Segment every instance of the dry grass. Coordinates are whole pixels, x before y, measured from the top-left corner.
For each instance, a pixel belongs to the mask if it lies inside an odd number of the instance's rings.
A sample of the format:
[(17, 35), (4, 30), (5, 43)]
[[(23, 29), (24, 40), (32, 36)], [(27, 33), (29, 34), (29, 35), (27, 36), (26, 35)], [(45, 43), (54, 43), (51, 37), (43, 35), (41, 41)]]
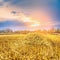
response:
[(24, 34), (18, 35), (0, 35), (0, 60), (60, 60), (60, 40), (59, 42), (60, 38), (59, 40), (60, 36), (60, 35), (51, 35), (49, 34), (45, 35), (37, 33), (28, 33), (30, 34), (22, 35)]

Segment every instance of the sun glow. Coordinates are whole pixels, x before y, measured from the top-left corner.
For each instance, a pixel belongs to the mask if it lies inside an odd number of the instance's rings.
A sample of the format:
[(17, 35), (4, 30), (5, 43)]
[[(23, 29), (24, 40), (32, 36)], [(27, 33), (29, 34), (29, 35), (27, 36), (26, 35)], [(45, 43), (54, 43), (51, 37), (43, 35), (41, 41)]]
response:
[(36, 27), (40, 26), (40, 21), (32, 19), (31, 17), (26, 17), (22, 19), (24, 20), (22, 21), (27, 22), (25, 23), (29, 25), (28, 26), (32, 27)]
[(37, 27), (41, 25), (36, 23), (31, 25), (33, 27)]
[(31, 22), (32, 21), (31, 18), (27, 17), (24, 17), (23, 20), (25, 22)]

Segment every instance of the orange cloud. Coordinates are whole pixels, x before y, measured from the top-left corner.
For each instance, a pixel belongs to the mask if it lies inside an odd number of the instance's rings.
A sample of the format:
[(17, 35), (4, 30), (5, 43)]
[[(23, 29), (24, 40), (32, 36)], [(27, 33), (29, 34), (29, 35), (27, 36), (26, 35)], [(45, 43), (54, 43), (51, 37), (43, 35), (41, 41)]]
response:
[[(49, 12), (47, 11), (42, 10), (40, 11), (36, 10), (31, 12), (28, 17), (23, 13), (22, 12), (20, 9), (9, 7), (1, 7), (0, 10), (0, 21), (11, 20), (16, 20), (24, 23), (27, 27), (32, 29), (32, 28), (36, 29), (34, 28), (47, 28), (51, 27), (50, 28), (54, 26), (51, 24), (53, 24), (52, 17), (51, 17)], [(12, 11), (15, 11), (16, 13), (17, 14), (13, 14)]]

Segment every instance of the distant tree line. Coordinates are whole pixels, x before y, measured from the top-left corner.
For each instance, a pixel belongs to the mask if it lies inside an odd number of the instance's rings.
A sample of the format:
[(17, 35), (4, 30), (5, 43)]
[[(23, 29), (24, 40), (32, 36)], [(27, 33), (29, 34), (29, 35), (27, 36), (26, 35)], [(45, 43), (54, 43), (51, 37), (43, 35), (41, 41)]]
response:
[(0, 33), (12, 33), (14, 31), (10, 29), (5, 29), (7, 30), (0, 30)]
[(37, 32), (50, 33), (60, 33), (60, 29), (55, 29), (53, 28), (49, 30), (42, 30), (30, 31), (25, 30), (23, 31), (14, 31), (10, 29), (2, 30), (0, 30), (0, 34), (5, 34), (3, 33), (12, 34), (25, 34), (33, 32)]
[(53, 33), (60, 33), (60, 29), (56, 28), (58, 29), (53, 28), (49, 30), (48, 31), (48, 32)]
[(6, 29), (4, 30), (0, 30), (0, 34), (26, 34), (30, 32), (31, 31), (23, 30), (25, 31), (20, 31), (16, 30), (18, 31), (14, 31), (11, 29)]

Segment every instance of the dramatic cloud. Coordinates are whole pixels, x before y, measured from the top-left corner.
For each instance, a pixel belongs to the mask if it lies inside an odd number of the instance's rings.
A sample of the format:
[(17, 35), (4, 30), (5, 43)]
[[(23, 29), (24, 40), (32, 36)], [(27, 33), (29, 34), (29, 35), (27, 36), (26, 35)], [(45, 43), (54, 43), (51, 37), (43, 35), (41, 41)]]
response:
[[(6, 23), (6, 26), (5, 23), (3, 25), (2, 22), (9, 21), (13, 21), (11, 23), (14, 21), (16, 21), (17, 23), (16, 22), (17, 25), (12, 25), (14, 24), (11, 25), (16, 26), (18, 25), (19, 26), (20, 26), (20, 29), (22, 25), (22, 27), (25, 27), (21, 29), (33, 29), (47, 28), (51, 28), (57, 26), (55, 25), (60, 25), (59, 21), (60, 23), (60, 17), (59, 10), (60, 12), (59, 7), (60, 9), (59, 1), (57, 0), (0, 0), (0, 28), (1, 26), (0, 30), (3, 26), (4, 25), (5, 25), (6, 28), (8, 23)], [(18, 22), (21, 22), (20, 23), (20, 24), (22, 23), (24, 24), (20, 25), (18, 24), (17, 24)]]

